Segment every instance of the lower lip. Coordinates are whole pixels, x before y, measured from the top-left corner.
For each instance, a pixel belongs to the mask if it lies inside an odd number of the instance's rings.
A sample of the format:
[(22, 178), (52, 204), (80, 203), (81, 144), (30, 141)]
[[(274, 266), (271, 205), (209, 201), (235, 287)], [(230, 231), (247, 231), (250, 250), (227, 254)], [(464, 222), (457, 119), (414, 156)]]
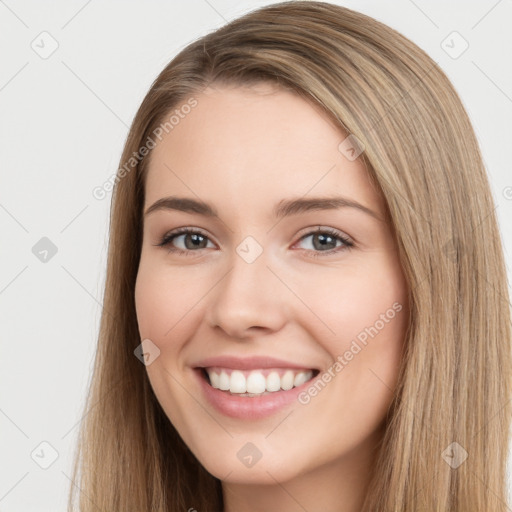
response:
[(208, 402), (221, 413), (227, 416), (235, 418), (252, 420), (267, 417), (284, 408), (294, 402), (298, 402), (298, 396), (302, 390), (310, 386), (314, 378), (299, 386), (287, 391), (283, 390), (271, 393), (266, 395), (253, 397), (232, 395), (228, 392), (214, 388), (208, 383), (201, 369), (196, 369), (194, 372), (199, 380), (202, 389)]

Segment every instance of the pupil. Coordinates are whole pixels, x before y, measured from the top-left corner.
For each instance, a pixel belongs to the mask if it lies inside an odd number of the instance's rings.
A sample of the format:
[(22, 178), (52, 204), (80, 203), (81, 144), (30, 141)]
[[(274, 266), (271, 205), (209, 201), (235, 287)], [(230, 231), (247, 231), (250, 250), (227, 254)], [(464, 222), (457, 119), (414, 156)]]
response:
[[(189, 234), (188, 237), (185, 237), (185, 244), (189, 250), (191, 248), (196, 248), (200, 245), (202, 240), (199, 239), (205, 238), (201, 235), (197, 234)], [(187, 242), (189, 236), (192, 240), (192, 246), (188, 246)]]
[[(332, 245), (333, 237), (330, 235), (320, 234), (318, 235), (318, 239), (320, 242), (319, 246), (316, 246), (318, 245), (314, 243), (315, 249), (321, 248), (325, 248), (326, 246), (326, 242), (327, 244), (329, 243), (328, 240), (330, 239)], [(315, 237), (314, 240), (316, 240)], [(334, 244), (335, 246), (335, 241)]]

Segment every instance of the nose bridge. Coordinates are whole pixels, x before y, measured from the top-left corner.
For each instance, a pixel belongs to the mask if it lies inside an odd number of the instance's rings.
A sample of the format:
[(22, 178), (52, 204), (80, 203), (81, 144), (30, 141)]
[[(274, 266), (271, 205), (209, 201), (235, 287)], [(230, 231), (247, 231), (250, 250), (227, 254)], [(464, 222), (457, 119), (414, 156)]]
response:
[(269, 330), (278, 330), (286, 320), (287, 315), (285, 294), (286, 290), (269, 268), (269, 260), (267, 252), (253, 239), (246, 238), (237, 248), (229, 262), (230, 270), (218, 284), (209, 304), (209, 317), (211, 326), (219, 326), (231, 336), (236, 337), (243, 337), (247, 335), (246, 331), (254, 327), (265, 328)]

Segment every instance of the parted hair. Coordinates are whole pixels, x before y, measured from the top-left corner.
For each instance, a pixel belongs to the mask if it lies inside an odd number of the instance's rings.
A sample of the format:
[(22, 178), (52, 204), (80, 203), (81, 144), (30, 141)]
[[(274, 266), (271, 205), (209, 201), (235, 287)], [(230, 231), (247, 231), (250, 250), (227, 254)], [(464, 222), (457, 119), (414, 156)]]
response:
[(108, 256), (102, 313), (94, 368), (79, 436), (68, 510), (94, 511), (153, 512), (197, 510), (214, 512), (223, 510), (221, 482), (206, 471), (187, 448), (161, 408), (151, 388), (145, 368), (133, 354), (140, 341), (133, 295), (141, 251), (145, 175), (151, 155), (151, 150), (128, 171), (120, 168), (146, 145), (149, 137), (174, 109), (212, 84), (243, 86), (265, 81), (292, 91), (321, 107), (345, 134), (352, 134), (365, 146), (361, 158), (385, 202), (397, 241), (399, 257), (409, 288), (410, 322), (406, 335), (404, 355), (362, 512), (503, 512), (507, 509), (506, 467), (509, 439), (512, 362), (510, 308), (502, 244), (487, 174), (471, 123), (455, 89), (442, 71), (424, 51), (396, 31), (370, 17), (333, 4), (310, 1), (291, 1), (259, 8), (190, 43), (172, 59), (154, 81), (135, 116), (125, 144), (111, 202)]

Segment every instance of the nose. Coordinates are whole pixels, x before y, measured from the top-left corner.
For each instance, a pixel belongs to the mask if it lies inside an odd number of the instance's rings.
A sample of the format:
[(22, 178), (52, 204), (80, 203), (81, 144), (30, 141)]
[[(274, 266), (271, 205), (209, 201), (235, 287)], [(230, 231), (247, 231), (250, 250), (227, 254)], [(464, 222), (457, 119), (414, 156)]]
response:
[(291, 313), (289, 306), (293, 294), (277, 276), (268, 263), (264, 252), (254, 261), (250, 264), (236, 253), (230, 261), (230, 269), (218, 283), (209, 295), (209, 301), (206, 314), (208, 325), (213, 328), (220, 328), (232, 339), (243, 340), (255, 335), (268, 334), (280, 330), (289, 319)]

